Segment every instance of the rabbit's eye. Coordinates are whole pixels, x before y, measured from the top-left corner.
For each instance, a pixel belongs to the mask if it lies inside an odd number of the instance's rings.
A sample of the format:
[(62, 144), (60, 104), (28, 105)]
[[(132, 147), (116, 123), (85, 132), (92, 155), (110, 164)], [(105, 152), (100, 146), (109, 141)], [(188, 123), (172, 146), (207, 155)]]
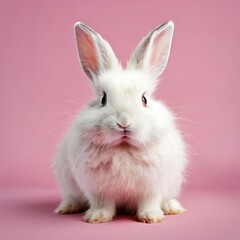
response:
[(105, 106), (107, 102), (107, 96), (105, 92), (103, 92), (103, 96), (101, 102), (101, 106)]
[(147, 106), (147, 100), (145, 96), (143, 94), (142, 98), (142, 102), (144, 106)]

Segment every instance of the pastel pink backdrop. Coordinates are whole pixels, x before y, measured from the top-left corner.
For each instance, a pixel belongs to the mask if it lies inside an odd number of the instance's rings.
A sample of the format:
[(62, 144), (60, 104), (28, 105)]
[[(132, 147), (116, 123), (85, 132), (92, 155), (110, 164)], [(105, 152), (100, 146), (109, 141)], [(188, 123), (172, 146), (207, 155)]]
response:
[(38, 0), (33, 1), (1, 0), (0, 13), (1, 42), (0, 47), (0, 113), (1, 117), (0, 132), (0, 188), (5, 189), (27, 188), (42, 189), (57, 189), (51, 167), (51, 160), (59, 140), (70, 125), (74, 116), (93, 95), (90, 82), (81, 69), (77, 55), (73, 31), (73, 26), (76, 21), (82, 21), (100, 33), (110, 43), (119, 59), (124, 65), (141, 38), (158, 25), (171, 18), (175, 23), (175, 31), (170, 59), (157, 92), (157, 97), (167, 103), (179, 117), (179, 124), (190, 147), (190, 168), (188, 172), (188, 182), (185, 188), (187, 192), (193, 189), (219, 189), (225, 192), (231, 189), (238, 193), (240, 176), (240, 129), (239, 125), (240, 119), (240, 73), (239, 68), (240, 44), (240, 2), (232, 0), (221, 1), (217, 0), (185, 1), (170, 0), (126, 1), (60, 0), (56, 1)]
[(2, 187), (28, 186), (54, 187), (54, 181), (50, 167), (50, 160), (60, 138), (71, 123), (72, 117), (88, 100), (91, 95), (90, 83), (79, 66), (72, 26), (77, 21), (82, 21), (98, 31), (109, 41), (118, 57), (124, 64), (139, 41), (151, 29), (169, 19), (173, 19), (175, 23), (175, 32), (170, 59), (157, 93), (158, 97), (166, 102), (180, 117), (182, 129), (191, 147), (191, 168), (189, 185), (194, 186), (221, 184), (235, 186), (240, 167), (240, 149), (239, 145), (240, 127), (239, 89), (240, 83), (239, 60), (240, 52), (239, 1), (158, 1), (107, 1), (70, 1), (1, 1), (1, 58), (0, 62), (1, 72), (1, 142), (0, 183)]

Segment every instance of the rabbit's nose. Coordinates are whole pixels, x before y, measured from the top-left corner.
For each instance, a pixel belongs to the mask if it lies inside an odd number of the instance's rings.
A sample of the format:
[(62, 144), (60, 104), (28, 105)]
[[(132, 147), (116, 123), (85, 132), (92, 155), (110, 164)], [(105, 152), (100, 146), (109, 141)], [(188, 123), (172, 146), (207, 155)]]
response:
[(126, 130), (128, 128), (130, 128), (128, 127), (132, 124), (126, 124), (117, 122), (117, 126), (122, 129)]
[(120, 113), (116, 120), (116, 124), (120, 129), (127, 130), (130, 126), (132, 122), (128, 115), (124, 112)]

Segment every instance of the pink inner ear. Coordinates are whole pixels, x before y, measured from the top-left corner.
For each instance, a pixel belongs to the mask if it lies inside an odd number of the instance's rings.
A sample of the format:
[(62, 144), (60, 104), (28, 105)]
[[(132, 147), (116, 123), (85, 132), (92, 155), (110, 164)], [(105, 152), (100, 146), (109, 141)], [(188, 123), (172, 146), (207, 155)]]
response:
[(76, 37), (78, 49), (79, 54), (82, 65), (87, 75), (91, 74), (91, 72), (96, 74), (99, 70), (99, 64), (93, 39), (90, 35), (81, 28), (80, 27), (76, 27)]
[(163, 31), (156, 36), (153, 41), (152, 50), (150, 61), (150, 64), (154, 67), (158, 67), (156, 66), (161, 65), (163, 59), (165, 54), (164, 54), (165, 42), (165, 37), (167, 37), (163, 35), (167, 34)]

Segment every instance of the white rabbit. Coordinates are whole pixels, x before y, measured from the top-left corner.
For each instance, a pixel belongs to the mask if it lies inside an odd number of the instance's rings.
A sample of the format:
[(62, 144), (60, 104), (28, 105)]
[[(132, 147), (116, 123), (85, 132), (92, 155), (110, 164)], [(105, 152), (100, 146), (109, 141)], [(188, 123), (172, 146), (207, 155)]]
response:
[(84, 24), (79, 22), (75, 24), (75, 33), (78, 51), (82, 67), (86, 74), (91, 80), (96, 91), (96, 97), (79, 114), (63, 140), (56, 155), (55, 168), (58, 182), (63, 194), (63, 200), (55, 212), (60, 214), (75, 213), (90, 207), (85, 214), (84, 220), (91, 223), (100, 223), (112, 220), (118, 208), (123, 208), (135, 212), (139, 221), (149, 223), (158, 223), (164, 218), (164, 214), (176, 214), (181, 213), (185, 210), (176, 199), (179, 195), (184, 176), (184, 172), (187, 164), (186, 151), (186, 146), (176, 125), (173, 113), (161, 102), (154, 99), (152, 95), (158, 83), (157, 79), (162, 73), (166, 66), (170, 51), (174, 27), (173, 22), (169, 21), (155, 29), (142, 40), (131, 57), (126, 69), (122, 69), (109, 44), (96, 32)]

